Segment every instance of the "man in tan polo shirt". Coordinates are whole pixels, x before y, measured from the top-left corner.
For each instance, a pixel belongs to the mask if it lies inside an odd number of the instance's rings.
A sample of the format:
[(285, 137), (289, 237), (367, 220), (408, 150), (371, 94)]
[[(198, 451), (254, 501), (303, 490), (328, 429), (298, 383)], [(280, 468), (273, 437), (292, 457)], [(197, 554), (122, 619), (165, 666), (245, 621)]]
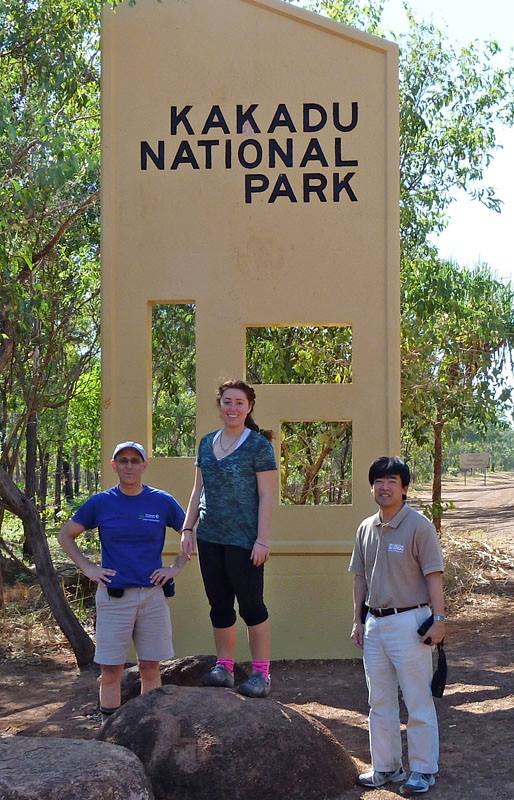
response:
[[(445, 625), (442, 573), (444, 568), (439, 540), (433, 525), (405, 502), (410, 478), (409, 467), (398, 457), (381, 457), (370, 466), (369, 479), (373, 496), (379, 508), (378, 513), (364, 520), (359, 527), (349, 569), (354, 575), (354, 619), (351, 636), (356, 646), (363, 648), (364, 666), (369, 695), (369, 728), (372, 768), (359, 776), (359, 784), (372, 788), (405, 780), (407, 776), (403, 769), (398, 698), (399, 685), (408, 712), (407, 735), (410, 775), (399, 789), (405, 797), (427, 792), (434, 783), (438, 767), (439, 746), (437, 717), (431, 692), (432, 664), (431, 648), (423, 642), (429, 637), (434, 645), (444, 639)], [(423, 638), (418, 635), (417, 629), (433, 613), (435, 620)], [(362, 612), (364, 602), (369, 607), (364, 621)]]

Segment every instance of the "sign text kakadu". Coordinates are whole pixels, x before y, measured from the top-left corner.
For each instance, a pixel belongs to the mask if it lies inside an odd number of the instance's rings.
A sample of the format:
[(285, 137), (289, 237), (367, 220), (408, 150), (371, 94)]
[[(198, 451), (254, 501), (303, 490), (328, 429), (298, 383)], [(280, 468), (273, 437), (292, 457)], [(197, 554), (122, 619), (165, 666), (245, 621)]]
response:
[[(279, 103), (266, 121), (258, 103), (237, 106), (229, 111), (213, 104), (204, 116), (192, 105), (170, 106), (170, 141), (160, 140), (153, 144), (146, 140), (140, 142), (140, 170), (204, 170), (240, 168), (253, 171), (244, 173), (244, 201), (248, 204), (262, 194), (270, 204), (280, 199), (294, 203), (358, 201), (355, 182), (359, 160), (346, 157), (343, 135), (356, 129), (359, 121), (359, 102), (351, 101), (343, 108), (341, 103), (335, 101), (329, 106), (311, 102), (301, 104), (294, 114), (285, 103)], [(323, 131), (323, 144), (314, 134)], [(259, 170), (278, 170), (276, 175)], [(284, 170), (296, 170), (293, 175)], [(234, 134), (245, 138), (233, 139)]]

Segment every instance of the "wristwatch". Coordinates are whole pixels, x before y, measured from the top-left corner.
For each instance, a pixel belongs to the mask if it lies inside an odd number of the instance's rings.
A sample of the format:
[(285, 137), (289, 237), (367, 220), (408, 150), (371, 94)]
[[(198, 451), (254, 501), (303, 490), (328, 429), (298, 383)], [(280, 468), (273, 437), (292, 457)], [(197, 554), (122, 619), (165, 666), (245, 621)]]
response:
[(434, 614), (433, 617), (434, 622), (445, 622), (446, 620), (446, 616), (443, 614)]

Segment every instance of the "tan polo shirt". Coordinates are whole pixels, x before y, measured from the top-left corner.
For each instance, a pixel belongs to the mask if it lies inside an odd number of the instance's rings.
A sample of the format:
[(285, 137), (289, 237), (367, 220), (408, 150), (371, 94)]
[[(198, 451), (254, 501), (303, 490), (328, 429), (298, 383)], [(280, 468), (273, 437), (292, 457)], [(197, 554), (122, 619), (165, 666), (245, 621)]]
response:
[(382, 523), (378, 513), (364, 520), (358, 528), (355, 544), (348, 571), (366, 578), (367, 588), (366, 604), (373, 608), (405, 607), (429, 602), (428, 587), (424, 576), (433, 572), (443, 572), (444, 566), (439, 539), (434, 527), (426, 517), (405, 504), (394, 518), (387, 523)]

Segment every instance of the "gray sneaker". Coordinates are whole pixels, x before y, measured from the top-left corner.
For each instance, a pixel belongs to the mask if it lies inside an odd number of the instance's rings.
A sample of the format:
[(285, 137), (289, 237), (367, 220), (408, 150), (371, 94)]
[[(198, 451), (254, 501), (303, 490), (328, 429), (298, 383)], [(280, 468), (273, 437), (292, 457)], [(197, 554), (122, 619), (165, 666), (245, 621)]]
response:
[(203, 686), (234, 688), (234, 676), (223, 664), (216, 664), (209, 672), (204, 675), (201, 682)]
[(412, 771), (406, 783), (400, 787), (400, 791), (403, 796), (409, 797), (417, 794), (426, 793), (429, 789), (429, 788), (435, 784), (435, 777), (433, 774), (429, 774)]
[(396, 770), (383, 772), (373, 770), (360, 774), (357, 781), (358, 784), (369, 788), (378, 788), (390, 782), (399, 782), (403, 780), (407, 777), (403, 767), (401, 767)]
[(245, 681), (237, 687), (237, 692), (248, 697), (257, 698), (263, 698), (269, 696), (271, 685), (271, 677), (265, 678), (261, 672), (255, 672)]

